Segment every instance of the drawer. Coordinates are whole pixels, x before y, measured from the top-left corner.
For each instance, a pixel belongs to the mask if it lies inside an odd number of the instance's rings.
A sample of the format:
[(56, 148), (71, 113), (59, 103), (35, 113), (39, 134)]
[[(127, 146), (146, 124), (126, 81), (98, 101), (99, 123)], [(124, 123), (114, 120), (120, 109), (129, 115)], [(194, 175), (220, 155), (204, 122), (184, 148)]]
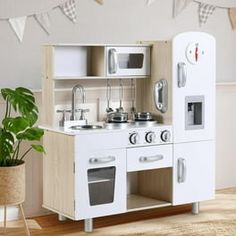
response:
[(162, 145), (160, 146), (145, 147), (133, 148), (127, 149), (127, 172), (137, 171), (142, 170), (156, 169), (157, 168), (171, 167), (173, 166), (172, 159), (172, 145)]

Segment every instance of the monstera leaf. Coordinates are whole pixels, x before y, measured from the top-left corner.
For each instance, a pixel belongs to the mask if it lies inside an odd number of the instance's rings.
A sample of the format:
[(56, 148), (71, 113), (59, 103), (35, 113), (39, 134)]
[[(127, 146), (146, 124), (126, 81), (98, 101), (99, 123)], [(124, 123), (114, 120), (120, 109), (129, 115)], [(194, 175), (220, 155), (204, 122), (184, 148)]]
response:
[[(14, 90), (9, 88), (2, 88), (0, 94), (6, 102), (6, 106), (5, 115), (2, 121), (2, 127), (0, 123), (0, 166), (15, 166), (21, 164), (24, 160), (26, 156), (32, 150), (39, 152), (45, 152), (42, 145), (38, 144), (30, 143), (33, 141), (39, 141), (45, 132), (41, 129), (34, 126), (38, 118), (38, 109), (36, 105), (35, 100), (33, 93), (29, 90), (23, 87), (19, 87)], [(22, 151), (21, 146), (22, 143), (28, 143), (24, 141), (30, 141), (29, 147)], [(16, 111), (15, 112), (12, 117), (12, 110)]]
[(14, 139), (13, 135), (9, 132), (1, 128), (0, 131), (0, 160), (6, 159), (6, 158), (10, 156), (13, 150), (14, 140)]
[(29, 128), (22, 133), (20, 133), (15, 137), (19, 140), (27, 140), (32, 141), (37, 140), (39, 141), (42, 136), (43, 136), (44, 132), (42, 129), (35, 127), (31, 128)]
[(19, 87), (14, 90), (7, 88), (1, 89), (1, 93), (4, 100), (10, 103), (15, 111), (21, 113), (22, 117), (28, 120), (30, 124), (31, 127), (37, 121), (38, 117), (38, 109), (35, 103), (35, 99), (33, 93), (29, 90), (25, 88), (21, 87)]
[(15, 134), (19, 134), (17, 133), (22, 132), (30, 125), (28, 120), (22, 117), (18, 117), (14, 118), (5, 118), (2, 123), (6, 130), (7, 130)]

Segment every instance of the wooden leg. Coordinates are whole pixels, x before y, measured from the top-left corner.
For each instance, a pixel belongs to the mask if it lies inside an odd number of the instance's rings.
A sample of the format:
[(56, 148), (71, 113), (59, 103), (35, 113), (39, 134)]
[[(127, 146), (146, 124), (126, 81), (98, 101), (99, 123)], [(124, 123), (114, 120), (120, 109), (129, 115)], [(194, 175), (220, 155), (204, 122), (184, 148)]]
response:
[(4, 234), (6, 234), (6, 225), (7, 211), (7, 206), (4, 206)]
[(30, 234), (27, 224), (24, 213), (23, 209), (22, 204), (19, 204), (20, 210), (22, 216), (23, 222), (24, 220), (24, 225), (26, 233), (27, 236), (30, 236)]

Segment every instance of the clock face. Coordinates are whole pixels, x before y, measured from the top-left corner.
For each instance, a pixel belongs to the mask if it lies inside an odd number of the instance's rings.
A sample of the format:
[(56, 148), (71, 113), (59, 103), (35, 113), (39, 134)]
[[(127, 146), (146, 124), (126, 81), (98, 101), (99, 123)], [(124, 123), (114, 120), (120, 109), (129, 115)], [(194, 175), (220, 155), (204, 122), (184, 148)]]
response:
[(198, 64), (204, 54), (204, 50), (202, 49), (200, 44), (197, 42), (193, 42), (195, 43), (190, 43), (186, 49), (186, 57), (189, 62), (190, 63), (194, 65)]

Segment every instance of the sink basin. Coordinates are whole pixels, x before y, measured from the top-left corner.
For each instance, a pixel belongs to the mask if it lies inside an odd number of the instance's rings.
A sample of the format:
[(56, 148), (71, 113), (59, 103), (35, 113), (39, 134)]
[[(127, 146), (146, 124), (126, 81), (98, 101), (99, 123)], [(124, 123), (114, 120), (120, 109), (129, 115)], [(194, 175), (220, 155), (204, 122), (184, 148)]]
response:
[(99, 125), (74, 125), (76, 126), (71, 126), (70, 129), (75, 130), (89, 130), (102, 129), (103, 127)]

